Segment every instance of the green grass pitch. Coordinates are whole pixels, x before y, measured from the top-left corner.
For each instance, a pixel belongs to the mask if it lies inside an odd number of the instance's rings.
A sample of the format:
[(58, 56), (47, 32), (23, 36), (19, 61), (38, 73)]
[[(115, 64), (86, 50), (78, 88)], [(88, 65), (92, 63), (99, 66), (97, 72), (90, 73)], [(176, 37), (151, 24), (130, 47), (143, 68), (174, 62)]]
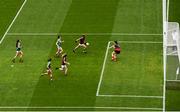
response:
[[(84, 0), (26, 0), (24, 6), (6, 35), (0, 47), (0, 110), (76, 110), (108, 110), (144, 110), (163, 110), (163, 76), (162, 21), (162, 0)], [(0, 37), (2, 37), (24, 1), (25, 0), (8, 0), (4, 1), (0, 1), (1, 8), (0, 25)], [(62, 46), (65, 51), (68, 55), (68, 60), (71, 64), (68, 72), (68, 76), (64, 76), (62, 72), (54, 69), (60, 66), (61, 60), (54, 57), (57, 48), (55, 44), (58, 32), (62, 34), (62, 39), (65, 41)], [(24, 56), (24, 63), (20, 63), (16, 62), (12, 68), (11, 60), (15, 54), (15, 42), (18, 38), (22, 40)], [(86, 54), (82, 53), (82, 49), (78, 49), (75, 55), (72, 51), (75, 46), (75, 40), (83, 33), (87, 34), (87, 40), (90, 44)], [(118, 40), (121, 44), (122, 50), (117, 62), (111, 62), (111, 55), (112, 49), (107, 51), (107, 46), (111, 44), (110, 41)], [(51, 56), (52, 62), (54, 81), (50, 84), (47, 76), (41, 76), (41, 73), (45, 70), (47, 61)]]

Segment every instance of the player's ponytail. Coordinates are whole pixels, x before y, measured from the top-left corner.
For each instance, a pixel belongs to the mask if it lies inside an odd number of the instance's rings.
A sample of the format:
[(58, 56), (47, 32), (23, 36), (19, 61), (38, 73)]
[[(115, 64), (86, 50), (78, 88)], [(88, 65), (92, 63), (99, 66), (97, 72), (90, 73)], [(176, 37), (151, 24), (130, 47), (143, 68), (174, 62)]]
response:
[(48, 61), (52, 61), (51, 57), (50, 59), (49, 57)]
[(114, 41), (117, 46), (118, 42), (116, 41)]
[(17, 40), (16, 43), (16, 47), (18, 47), (19, 40)]

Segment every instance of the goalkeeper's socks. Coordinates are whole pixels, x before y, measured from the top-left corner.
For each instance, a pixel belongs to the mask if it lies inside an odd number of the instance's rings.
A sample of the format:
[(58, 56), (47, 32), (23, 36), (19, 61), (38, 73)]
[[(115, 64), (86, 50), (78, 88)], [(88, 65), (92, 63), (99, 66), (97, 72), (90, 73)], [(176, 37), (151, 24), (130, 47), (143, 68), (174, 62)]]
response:
[(112, 56), (112, 61), (116, 61), (117, 60), (115, 56)]

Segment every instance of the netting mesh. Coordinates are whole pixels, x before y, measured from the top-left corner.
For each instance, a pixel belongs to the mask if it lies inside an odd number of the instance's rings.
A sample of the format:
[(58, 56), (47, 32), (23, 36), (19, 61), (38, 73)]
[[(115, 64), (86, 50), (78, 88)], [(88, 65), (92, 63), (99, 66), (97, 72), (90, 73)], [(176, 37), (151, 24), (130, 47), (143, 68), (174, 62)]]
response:
[(179, 44), (180, 46), (179, 31), (179, 24), (176, 22), (168, 22), (168, 26), (167, 39), (167, 55), (178, 55), (178, 49), (180, 48)]
[(179, 71), (180, 57), (180, 41), (179, 28), (179, 24), (176, 22), (168, 22), (167, 40), (166, 43), (167, 41), (166, 45), (167, 49), (166, 48), (167, 52), (166, 50), (167, 58), (167, 63), (166, 61), (167, 67), (167, 80), (178, 80), (180, 79), (179, 75)]

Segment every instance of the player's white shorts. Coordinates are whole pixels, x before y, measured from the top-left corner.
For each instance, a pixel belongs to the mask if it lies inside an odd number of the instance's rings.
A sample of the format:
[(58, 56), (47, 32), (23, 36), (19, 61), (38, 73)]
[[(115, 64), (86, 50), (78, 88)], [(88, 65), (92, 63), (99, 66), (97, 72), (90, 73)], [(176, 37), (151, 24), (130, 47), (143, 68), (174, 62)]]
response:
[(86, 47), (86, 45), (84, 44), (80, 44), (79, 42), (79, 46), (82, 47)]
[(61, 69), (63, 70), (67, 68), (67, 66), (65, 65), (61, 65)]

